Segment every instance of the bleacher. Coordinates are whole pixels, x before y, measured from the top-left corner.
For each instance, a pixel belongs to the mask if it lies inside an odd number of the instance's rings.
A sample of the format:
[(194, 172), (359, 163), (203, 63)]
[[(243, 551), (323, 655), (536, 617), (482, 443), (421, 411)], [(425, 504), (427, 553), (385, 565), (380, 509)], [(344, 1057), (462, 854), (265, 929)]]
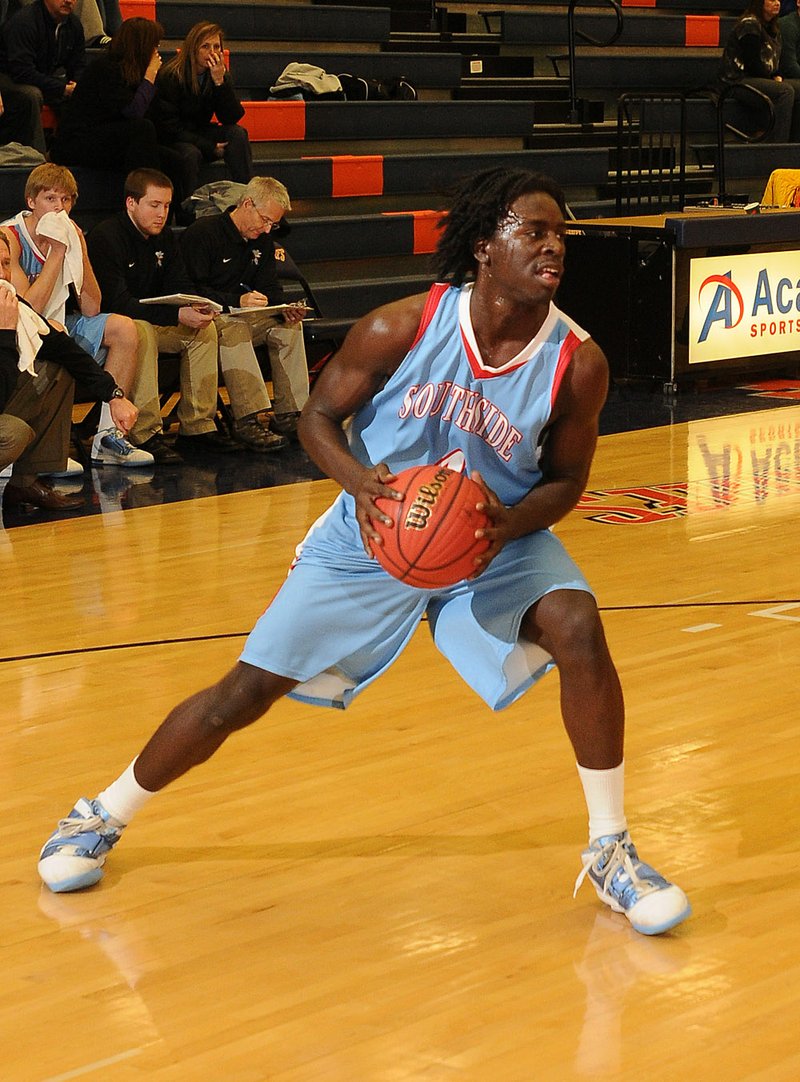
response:
[[(552, 174), (564, 186), (571, 211), (579, 218), (613, 213), (616, 172), (616, 100), (624, 91), (693, 90), (708, 85), (716, 74), (722, 45), (745, 0), (622, 0), (622, 30), (613, 44), (591, 44), (608, 39), (616, 27), (616, 14), (599, 0), (576, 8), (577, 41), (573, 72), (569, 71), (567, 6), (538, 0), (443, 0), (433, 6), (426, 1), (285, 3), (221, 0), (212, 8), (192, 0), (123, 0), (123, 12), (157, 18), (165, 28), (164, 56), (169, 55), (195, 21), (212, 18), (224, 26), (233, 79), (242, 98), (258, 173), (275, 175), (286, 184), (295, 203), (287, 246), (311, 283), (326, 315), (353, 317), (382, 301), (425, 287), (438, 217), (456, 180), (480, 168), (494, 165), (523, 166)], [(417, 90), (417, 101), (267, 101), (269, 89), (290, 61), (313, 63), (334, 74), (346, 73), (368, 79), (406, 78)], [(739, 190), (758, 198), (773, 168), (795, 164), (796, 148), (731, 142), (726, 149), (726, 173)], [(74, 216), (86, 227), (120, 208), (122, 176), (76, 168), (81, 195)], [(719, 154), (709, 124), (690, 138), (689, 189), (695, 200), (713, 195)], [(19, 210), (26, 170), (5, 169), (0, 174), (0, 214)], [(225, 167), (216, 162), (203, 179), (223, 178)]]

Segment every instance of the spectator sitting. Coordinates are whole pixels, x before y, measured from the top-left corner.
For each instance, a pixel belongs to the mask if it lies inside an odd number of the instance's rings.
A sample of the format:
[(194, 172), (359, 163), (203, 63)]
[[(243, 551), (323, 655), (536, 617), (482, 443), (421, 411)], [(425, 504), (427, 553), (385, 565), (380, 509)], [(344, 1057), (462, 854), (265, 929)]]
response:
[(792, 1), (791, 11), (780, 18), (778, 23), (782, 39), (782, 47), (780, 59), (780, 73), (785, 78), (796, 80), (800, 80), (800, 0)]
[[(34, 141), (38, 139), (43, 145), (43, 134), (38, 138), (42, 130), (40, 108), (33, 98), (21, 92), (10, 80), (5, 80), (0, 97), (0, 146), (13, 142), (35, 149)], [(44, 152), (42, 148), (38, 152), (38, 160), (44, 161)]]
[(83, 505), (82, 496), (61, 494), (37, 475), (63, 469), (66, 464), (70, 438), (74, 377), (89, 394), (108, 403), (115, 425), (123, 431), (128, 430), (136, 418), (136, 408), (124, 395), (110, 374), (102, 369), (70, 338), (36, 314), (24, 301), (19, 301), (10, 282), (11, 258), (6, 234), (0, 231), (0, 472), (13, 463), (11, 478), (5, 489), (5, 503), (16, 506), (25, 504), (52, 510), (69, 510)]
[(84, 34), (80, 21), (73, 12), (75, 0), (35, 0), (30, 5), (22, 7), (3, 25), (0, 37), (0, 93), (4, 93), (11, 87), (27, 97), (35, 107), (36, 117), (31, 116), (33, 127), (31, 145), (40, 152), (45, 153), (45, 143), (40, 115), (41, 105), (45, 103), (57, 109), (71, 96), (86, 64)]
[[(181, 397), (178, 407), (180, 433), (175, 447), (183, 453), (237, 450), (241, 448), (216, 432), (215, 419), (217, 405), (218, 365), (217, 333), (211, 313), (195, 306), (141, 305), (140, 298), (197, 292), (187, 274), (178, 244), (167, 225), (173, 186), (163, 173), (141, 168), (130, 173), (125, 182), (125, 210), (91, 230), (87, 243), (102, 292), (103, 306), (134, 319), (140, 335), (143, 364), (135, 399), (141, 410), (136, 432), (146, 440), (141, 445), (159, 460), (169, 448), (163, 441), (156, 372), (159, 351), (180, 353), (180, 375)], [(272, 434), (259, 431), (250, 440), (240, 431), (238, 441), (255, 450), (273, 450)], [(228, 384), (232, 403), (237, 402), (237, 391), (248, 375), (236, 373)], [(263, 389), (263, 379), (256, 365), (257, 378)]]
[(769, 136), (774, 143), (800, 142), (800, 81), (785, 79), (779, 73), (782, 39), (777, 17), (781, 7), (781, 0), (749, 0), (747, 7), (736, 23), (725, 45), (719, 79), (720, 87), (734, 87), (733, 96), (750, 121), (758, 108), (753, 95), (743, 88), (750, 87), (769, 97), (774, 109), (775, 119)]
[[(138, 334), (133, 322), (124, 316), (100, 314), (100, 290), (89, 260), (83, 234), (68, 216), (77, 198), (77, 184), (69, 170), (52, 163), (35, 167), (27, 179), (25, 190), (27, 209), (3, 224), (11, 253), (11, 280), (17, 291), (41, 315), (66, 327), (69, 334), (110, 374), (126, 395), (130, 394), (137, 375)], [(101, 411), (100, 423), (92, 444), (91, 455), (93, 461), (107, 465), (136, 466), (152, 465), (154, 456), (133, 446), (115, 424), (109, 408), (106, 404)], [(67, 301), (72, 306), (77, 299), (77, 311), (67, 312)]]
[[(225, 65), (223, 51), (223, 34), (219, 25), (209, 22), (200, 22), (191, 28), (177, 54), (162, 67), (157, 80), (159, 95), (157, 118), (162, 142), (174, 146), (184, 160), (186, 195), (179, 194), (183, 200), (198, 187), (202, 163), (224, 158), (234, 181), (248, 184), (253, 175), (252, 156), (247, 132), (237, 122), (245, 115)], [(219, 123), (211, 121), (215, 115)]]
[(156, 93), (156, 75), (161, 63), (158, 47), (164, 30), (156, 21), (140, 18), (125, 20), (105, 52), (93, 60), (79, 81), (71, 100), (65, 109), (51, 149), (51, 159), (62, 164), (114, 168), (127, 171), (137, 167), (164, 168), (168, 173), (178, 168), (181, 160), (175, 151), (160, 147), (151, 109)]
[[(731, 32), (724, 50), (719, 82), (724, 86), (740, 87), (746, 85), (753, 87), (771, 100), (774, 110), (774, 124), (769, 137), (775, 142), (800, 141), (800, 82), (784, 79), (779, 73), (781, 53), (781, 32), (778, 21), (781, 0), (749, 0), (748, 5)], [(733, 96), (752, 122), (753, 116), (753, 96), (736, 88)]]
[(228, 310), (232, 307), (253, 308), (252, 314), (242, 315), (221, 314), (215, 318), (219, 340), (220, 367), (224, 373), (252, 371), (255, 362), (254, 346), (266, 344), (269, 354), (274, 392), (274, 416), (270, 423), (274, 432), (292, 438), (296, 437), (298, 415), (308, 398), (309, 380), (301, 320), (306, 309), (301, 306), (291, 307), (279, 316), (259, 311), (261, 307), (282, 303), (283, 291), (276, 274), (274, 245), (269, 234), (291, 207), (289, 195), (283, 184), (270, 177), (254, 177), (247, 186), (237, 206), (223, 213), (201, 218), (185, 230), (180, 241), (187, 270), (199, 293), (221, 304)]

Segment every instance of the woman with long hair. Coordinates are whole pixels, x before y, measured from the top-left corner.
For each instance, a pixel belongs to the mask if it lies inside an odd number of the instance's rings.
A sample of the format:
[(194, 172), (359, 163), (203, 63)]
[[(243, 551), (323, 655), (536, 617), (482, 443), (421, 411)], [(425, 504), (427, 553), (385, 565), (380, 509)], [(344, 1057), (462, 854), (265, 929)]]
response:
[(246, 183), (253, 177), (252, 157), (247, 132), (237, 123), (245, 114), (225, 66), (223, 31), (219, 25), (205, 21), (194, 25), (189, 31), (176, 56), (164, 64), (158, 75), (157, 84), (159, 99), (157, 120), (160, 140), (179, 153), (184, 164), (185, 181), (192, 191), (197, 187), (202, 163), (224, 158), (234, 181)]
[[(780, 13), (780, 0), (749, 0), (748, 4), (729, 36), (723, 53), (719, 82), (724, 87), (751, 87), (771, 100), (774, 111), (774, 124), (767, 137), (774, 142), (800, 141), (800, 80), (786, 79), (779, 74), (779, 69), (782, 43), (778, 17)], [(750, 125), (764, 126), (763, 117), (756, 117), (758, 106), (755, 96), (746, 90), (734, 89), (733, 95), (743, 112), (749, 114)]]
[(158, 22), (142, 18), (132, 18), (124, 21), (106, 50), (91, 63), (78, 81), (75, 89), (63, 111), (51, 151), (52, 160), (63, 165), (84, 165), (128, 171), (137, 167), (166, 168), (158, 144), (157, 130), (149, 114), (156, 95), (156, 75), (161, 64), (158, 48), (164, 30)]

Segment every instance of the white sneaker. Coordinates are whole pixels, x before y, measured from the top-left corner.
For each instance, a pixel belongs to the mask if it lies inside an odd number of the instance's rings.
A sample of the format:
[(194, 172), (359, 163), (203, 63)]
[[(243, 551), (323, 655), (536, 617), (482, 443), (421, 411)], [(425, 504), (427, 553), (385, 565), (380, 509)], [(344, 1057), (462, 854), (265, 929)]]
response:
[(685, 920), (691, 913), (691, 906), (683, 890), (666, 879), (639, 858), (629, 834), (625, 832), (601, 837), (592, 842), (582, 855), (583, 867), (575, 883), (575, 895), (586, 876), (591, 881), (599, 898), (615, 912), (624, 913), (636, 931), (646, 935), (661, 934)]
[(54, 478), (69, 478), (82, 475), (84, 471), (83, 467), (77, 460), (68, 457), (66, 468), (61, 471), (51, 473), (43, 476), (48, 476)]
[(124, 467), (133, 467), (152, 466), (154, 462), (154, 456), (148, 452), (136, 447), (129, 442), (121, 431), (115, 428), (111, 428), (106, 430), (98, 432), (93, 439), (91, 453), (91, 462), (106, 465), (116, 465)]

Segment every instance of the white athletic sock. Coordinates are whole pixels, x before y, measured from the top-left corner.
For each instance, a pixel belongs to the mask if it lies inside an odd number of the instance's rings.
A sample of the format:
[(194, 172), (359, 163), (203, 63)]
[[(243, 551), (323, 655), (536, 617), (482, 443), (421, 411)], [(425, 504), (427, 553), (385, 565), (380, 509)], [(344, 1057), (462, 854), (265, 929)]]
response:
[(627, 822), (624, 810), (624, 760), (618, 767), (603, 770), (586, 768), (576, 763), (582, 785), (589, 814), (589, 843), (600, 837), (624, 832), (627, 828)]
[(101, 406), (101, 409), (97, 432), (99, 434), (116, 427), (111, 415), (109, 403), (104, 402)]
[(109, 814), (120, 823), (127, 825), (135, 814), (156, 794), (145, 789), (135, 780), (134, 767), (136, 758), (120, 777), (99, 794), (97, 798)]

